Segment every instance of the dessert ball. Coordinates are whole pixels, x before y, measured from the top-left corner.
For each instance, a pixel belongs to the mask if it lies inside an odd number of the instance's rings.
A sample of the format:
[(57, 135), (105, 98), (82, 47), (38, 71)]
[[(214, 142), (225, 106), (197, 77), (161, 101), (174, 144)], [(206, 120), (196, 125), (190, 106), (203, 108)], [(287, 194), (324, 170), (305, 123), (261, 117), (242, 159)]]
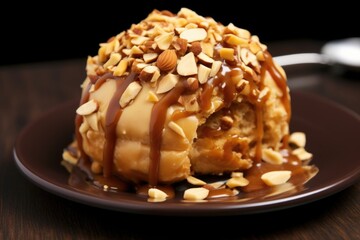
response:
[(91, 163), (91, 171), (108, 176), (116, 175), (121, 178), (135, 183), (146, 182), (153, 186), (181, 181), (191, 175), (220, 174), (248, 169), (258, 162), (263, 161), (263, 152), (277, 153), (284, 145), (289, 134), (289, 122), (291, 115), (290, 98), (284, 71), (273, 59), (266, 46), (260, 42), (259, 38), (248, 31), (231, 24), (224, 25), (209, 17), (204, 17), (187, 8), (183, 8), (176, 14), (166, 11), (153, 10), (145, 19), (101, 44), (97, 55), (88, 57), (86, 68), (87, 76), (82, 85), (82, 95), (76, 117), (76, 144), (82, 158), (87, 158)]

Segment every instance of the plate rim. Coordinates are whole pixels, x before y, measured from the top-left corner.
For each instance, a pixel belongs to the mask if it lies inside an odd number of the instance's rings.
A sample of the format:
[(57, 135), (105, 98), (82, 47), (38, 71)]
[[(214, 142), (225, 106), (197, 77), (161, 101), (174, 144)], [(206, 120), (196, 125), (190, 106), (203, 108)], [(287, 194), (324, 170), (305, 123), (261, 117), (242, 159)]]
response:
[[(18, 149), (22, 138), (32, 127), (35, 124), (48, 115), (50, 115), (67, 105), (75, 103), (74, 99), (56, 105), (33, 120), (28, 123), (21, 131), (16, 140), (13, 149), (13, 155), (16, 165), (22, 174), (26, 176), (29, 180), (39, 187), (51, 193), (69, 200), (95, 207), (122, 212), (151, 215), (185, 216), (194, 215), (198, 216), (243, 215), (270, 212), (302, 205), (322, 199), (339, 192), (354, 184), (358, 179), (360, 175), (360, 165), (351, 171), (339, 181), (316, 190), (316, 191), (307, 189), (297, 194), (277, 199), (248, 203), (234, 203), (230, 202), (227, 204), (214, 202), (198, 203), (187, 203), (181, 202), (175, 203), (171, 202), (153, 203), (147, 202), (145, 198), (141, 201), (133, 200), (126, 203), (102, 198), (84, 193), (75, 189), (65, 188), (54, 183), (47, 181), (29, 169), (24, 163), (18, 153)], [(311, 93), (306, 93), (299, 91), (293, 91), (292, 95), (302, 95), (307, 97), (316, 98), (316, 100), (342, 111), (360, 122), (360, 115), (348, 108), (332, 100)], [(59, 163), (59, 170), (61, 165)]]

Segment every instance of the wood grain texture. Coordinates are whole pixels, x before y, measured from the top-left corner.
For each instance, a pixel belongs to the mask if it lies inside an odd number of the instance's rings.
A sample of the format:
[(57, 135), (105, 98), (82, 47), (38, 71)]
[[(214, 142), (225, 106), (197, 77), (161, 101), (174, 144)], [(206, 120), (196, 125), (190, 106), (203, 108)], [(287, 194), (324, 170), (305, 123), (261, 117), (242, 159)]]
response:
[[(80, 85), (85, 75), (85, 59), (0, 67), (0, 239), (156, 239), (182, 238), (188, 238), (192, 228), (192, 237), (206, 238), (235, 239), (360, 239), (360, 182), (332, 196), (305, 205), (273, 212), (241, 216), (217, 217), (162, 217), (119, 213), (79, 204), (53, 195), (37, 187), (21, 174), (14, 163), (12, 149), (17, 136), (25, 125), (58, 103), (77, 97), (80, 93)], [(360, 78), (347, 79), (331, 74), (324, 70), (312, 69), (299, 77), (289, 70), (290, 86), (323, 95), (340, 103), (360, 114)], [(299, 42), (286, 45), (274, 44), (271, 48), (275, 54), (300, 51), (317, 50), (320, 44), (309, 42)], [(296, 82), (297, 77), (302, 79), (301, 85)], [(166, 226), (167, 232), (162, 231), (162, 226)]]

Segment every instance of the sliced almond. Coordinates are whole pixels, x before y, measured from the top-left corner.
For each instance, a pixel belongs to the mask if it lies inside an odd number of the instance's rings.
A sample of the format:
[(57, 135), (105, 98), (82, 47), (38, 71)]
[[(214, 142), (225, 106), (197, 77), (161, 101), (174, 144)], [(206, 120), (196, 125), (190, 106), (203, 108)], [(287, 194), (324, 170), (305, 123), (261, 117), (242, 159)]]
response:
[(219, 51), (220, 57), (226, 60), (230, 61), (234, 61), (234, 49), (232, 48), (221, 48)]
[(198, 71), (198, 81), (202, 84), (206, 83), (209, 77), (211, 70), (211, 69), (201, 64), (199, 64)]
[(176, 67), (177, 61), (177, 56), (175, 50), (164, 50), (158, 57), (156, 63), (157, 67), (162, 71), (166, 71), (166, 72), (170, 71)]
[(187, 51), (188, 46), (187, 46), (188, 44), (186, 39), (177, 38), (175, 42), (173, 43), (174, 47), (176, 50), (179, 56), (183, 56)]
[(179, 76), (174, 74), (168, 73), (170, 74), (165, 75), (160, 81), (156, 92), (158, 94), (164, 93), (169, 91), (173, 88), (175, 87), (175, 86), (179, 80)]
[(260, 46), (257, 42), (253, 41), (251, 41), (249, 45), (249, 47), (250, 51), (254, 54), (257, 54), (260, 50), (261, 52), (261, 48)]
[(99, 58), (98, 58), (100, 63), (102, 63), (106, 61), (107, 57), (106, 53), (105, 55), (106, 48), (105, 46), (101, 46), (98, 51), (98, 54)]
[(84, 116), (85, 119), (89, 125), (91, 129), (95, 130), (93, 131), (98, 131), (98, 123), (97, 114), (95, 113), (94, 113)]
[(202, 52), (206, 54), (207, 56), (212, 57), (213, 57), (214, 49), (214, 47), (211, 43), (207, 42), (201, 42), (201, 44)]
[(293, 149), (292, 154), (297, 156), (300, 160), (304, 161), (309, 160), (313, 157), (313, 154), (312, 154), (308, 152), (303, 148), (298, 148), (294, 150)]
[(202, 186), (206, 184), (207, 183), (199, 179), (192, 176), (188, 176), (190, 177), (187, 177), (187, 181), (191, 184), (193, 185)]
[(132, 39), (131, 38), (131, 43), (135, 45), (140, 45), (147, 41), (149, 38), (147, 37), (142, 36), (138, 36), (136, 37)]
[(168, 123), (168, 127), (172, 130), (179, 135), (184, 138), (186, 138), (185, 132), (184, 131), (178, 124), (173, 121), (171, 121)]
[(197, 187), (199, 188), (191, 188), (184, 191), (183, 199), (184, 198), (186, 200), (201, 200), (205, 199), (208, 195), (209, 194), (209, 190), (205, 188), (201, 187)]
[(185, 29), (194, 29), (198, 27), (198, 25), (194, 23), (191, 22), (189, 23), (185, 26)]
[(191, 29), (187, 29), (181, 32), (180, 37), (180, 38), (185, 39), (190, 43), (196, 41), (201, 41), (205, 39), (207, 35), (207, 33), (205, 29), (201, 28), (189, 28)]
[(232, 178), (243, 178), (244, 176), (243, 177), (243, 172), (232, 172), (231, 175)]
[(224, 188), (226, 184), (226, 182), (224, 181), (219, 181), (211, 183), (210, 183), (205, 186), (210, 186), (210, 188), (218, 189), (220, 188)]
[(219, 71), (222, 65), (222, 62), (220, 61), (215, 61), (212, 63), (211, 70), (211, 71), (209, 75), (210, 77), (214, 77)]
[(236, 88), (240, 93), (244, 95), (248, 95), (250, 94), (250, 90), (249, 81), (244, 79), (241, 80), (237, 83)]
[(241, 38), (233, 34), (226, 34), (225, 37), (224, 41), (229, 44), (232, 45), (247, 46), (249, 41), (248, 39)]
[(68, 162), (73, 165), (77, 165), (76, 164), (78, 160), (78, 159), (71, 154), (70, 155), (69, 151), (65, 150), (66, 151), (63, 151), (62, 155), (63, 161), (64, 159), (67, 163)]
[(176, 27), (175, 30), (178, 35), (180, 34), (185, 30), (187, 29), (184, 27)]
[(79, 131), (80, 133), (85, 134), (89, 129), (89, 125), (86, 121), (82, 121), (84, 122), (80, 125)]
[(77, 108), (76, 113), (83, 116), (88, 115), (94, 112), (98, 109), (98, 103), (93, 99), (92, 99), (87, 102), (83, 104)]
[(226, 185), (230, 188), (241, 187), (246, 186), (250, 183), (249, 182), (246, 178), (242, 177), (236, 177), (234, 178), (235, 177), (231, 178), (226, 182)]
[(197, 78), (195, 77), (190, 77), (188, 78), (187, 79), (187, 89), (192, 92), (196, 91), (199, 87), (199, 82)]
[(241, 48), (240, 54), (242, 61), (246, 64), (244, 65), (249, 65), (247, 64), (252, 63), (257, 60), (256, 57), (249, 49), (245, 48)]
[(158, 56), (158, 54), (156, 53), (145, 53), (144, 55), (143, 53), (143, 58), (145, 63), (149, 63), (155, 61)]
[(148, 196), (153, 199), (164, 200), (169, 196), (163, 191), (159, 189), (155, 188), (149, 188), (148, 192)]
[(205, 28), (203, 29), (205, 29), (209, 28), (210, 24), (210, 23), (206, 21), (203, 21), (198, 24), (199, 26), (199, 27)]
[(191, 52), (189, 52), (189, 53), (182, 57), (181, 58), (177, 66), (177, 71), (179, 75), (186, 76), (197, 74), (198, 72), (197, 64), (196, 63), (194, 54)]
[(155, 82), (160, 76), (160, 72), (158, 68), (159, 67), (153, 66), (147, 66), (143, 69), (142, 69), (139, 76), (140, 80), (147, 82)]
[(119, 101), (119, 103), (122, 108), (126, 107), (138, 94), (141, 91), (142, 87), (137, 81), (130, 83), (126, 89), (123, 93)]
[(122, 48), (122, 52), (126, 55), (129, 56), (131, 53), (131, 49), (127, 48), (123, 49)]
[(116, 76), (120, 76), (124, 75), (125, 71), (126, 72), (128, 64), (128, 59), (122, 59), (117, 66), (113, 70), (113, 75)]
[(290, 135), (289, 139), (289, 143), (292, 144), (296, 145), (295, 146), (304, 148), (306, 144), (306, 137), (305, 133), (301, 132), (294, 132)]
[(278, 165), (282, 164), (284, 161), (282, 156), (280, 152), (274, 151), (273, 149), (267, 148), (262, 150), (262, 159), (266, 162), (271, 164)]
[(202, 52), (198, 54), (197, 57), (200, 61), (201, 62), (207, 65), (211, 64), (215, 61), (212, 58), (205, 54), (205, 53)]
[(131, 71), (136, 73), (140, 73), (142, 69), (149, 65), (143, 62), (141, 62), (143, 61), (139, 59), (135, 59), (133, 63), (132, 62)]
[(258, 61), (265, 61), (265, 57), (263, 51), (259, 51), (258, 53), (257, 51), (256, 57)]
[(266, 185), (270, 186), (274, 186), (279, 185), (285, 183), (290, 179), (291, 175), (291, 171), (283, 170), (279, 170), (281, 171), (272, 171), (262, 174), (261, 178)]
[(159, 100), (157, 96), (153, 91), (149, 91), (147, 100), (151, 102), (158, 102)]
[(258, 102), (262, 102), (266, 100), (269, 96), (270, 92), (270, 89), (268, 87), (264, 87), (260, 92), (258, 96)]
[(113, 66), (117, 64), (118, 64), (118, 63), (121, 59), (121, 55), (118, 53), (111, 53), (109, 60), (103, 65), (104, 68), (108, 68)]
[(131, 56), (135, 56), (142, 55), (143, 53), (143, 52), (138, 46), (134, 46), (131, 48), (130, 55)]
[(171, 44), (174, 34), (175, 33), (172, 32), (168, 33), (164, 33), (156, 37), (155, 38), (154, 40), (159, 48), (159, 49), (163, 50), (167, 50)]

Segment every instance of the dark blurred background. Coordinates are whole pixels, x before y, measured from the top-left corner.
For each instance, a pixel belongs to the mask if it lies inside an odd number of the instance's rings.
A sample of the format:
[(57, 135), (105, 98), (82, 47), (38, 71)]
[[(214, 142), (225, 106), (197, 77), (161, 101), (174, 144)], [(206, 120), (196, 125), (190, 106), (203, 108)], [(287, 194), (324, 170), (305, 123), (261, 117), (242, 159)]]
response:
[(20, 3), (16, 2), (8, 3), (8, 7), (2, 9), (0, 16), (1, 25), (0, 40), (1, 46), (0, 65), (6, 65), (22, 63), (59, 60), (75, 58), (85, 58), (89, 55), (96, 55), (100, 43), (105, 41), (110, 37), (130, 27), (131, 23), (137, 23), (146, 17), (153, 9), (164, 10), (169, 10), (176, 13), (183, 7), (189, 8), (204, 16), (211, 16), (217, 21), (226, 25), (231, 22), (239, 27), (247, 29), (253, 34), (259, 36), (261, 41), (266, 44), (276, 41), (285, 41), (293, 39), (310, 39), (324, 41), (356, 36), (360, 36), (359, 17), (359, 9), (343, 0), (333, 5), (325, 5), (311, 1), (289, 1), (285, 4), (279, 4), (274, 1), (236, 1), (164, 0), (148, 1), (128, 0), (126, 1), (109, 1), (95, 2), (66, 4), (62, 2), (54, 1), (38, 4), (34, 2)]

